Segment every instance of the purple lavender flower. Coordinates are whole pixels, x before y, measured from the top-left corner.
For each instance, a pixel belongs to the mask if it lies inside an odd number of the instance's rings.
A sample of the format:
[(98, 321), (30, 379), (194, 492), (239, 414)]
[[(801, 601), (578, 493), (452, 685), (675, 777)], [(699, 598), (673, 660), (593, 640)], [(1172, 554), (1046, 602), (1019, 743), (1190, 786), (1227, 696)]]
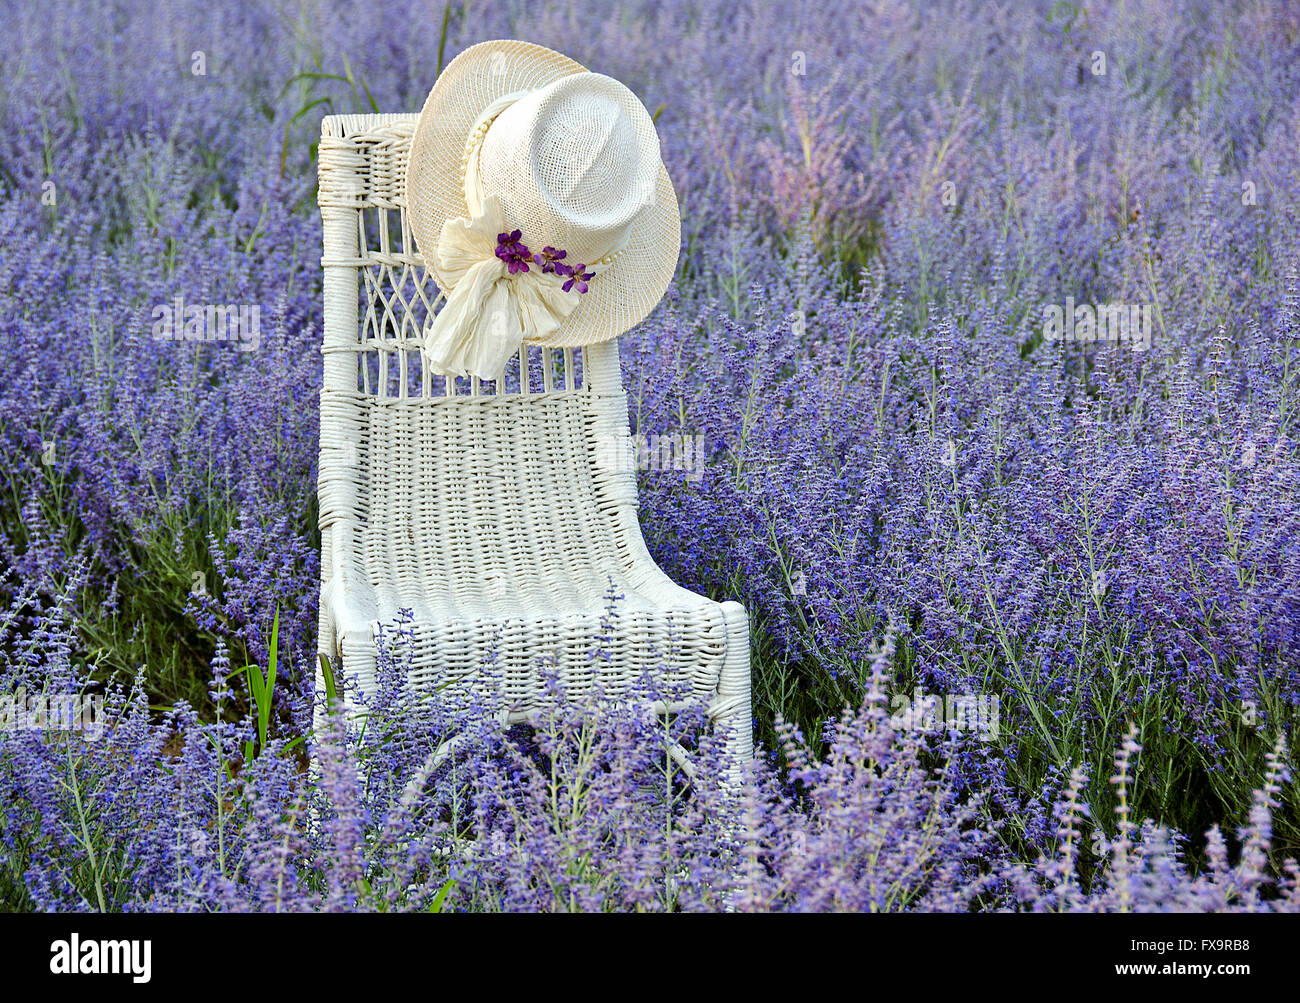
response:
[[(675, 582), (747, 603), (757, 632), (758, 733), (812, 795), (797, 797), (761, 763), (743, 811), (760, 852), (735, 854), (704, 796), (670, 817), (628, 778), (649, 764), (652, 732), (616, 714), (601, 739), (602, 783), (591, 815), (555, 825), (535, 774), (537, 750), (576, 770), (587, 709), (572, 705), (522, 747), (464, 708), (438, 707), (417, 727), (385, 694), (374, 705), (394, 738), (368, 746), (364, 785), (348, 774), (338, 734), (311, 730), (321, 552), (315, 542), (322, 302), (314, 157), (319, 121), (296, 111), (329, 93), (276, 95), (298, 68), (285, 27), (257, 6), (176, 0), (173, 22), (266, 54), (238, 76), (177, 74), (176, 53), (145, 0), (120, 0), (110, 17), (85, 0), (16, 2), (0, 64), (0, 328), (0, 678), (9, 689), (75, 691), (89, 662), (117, 726), (99, 745), (0, 733), (0, 895), (24, 908), (308, 909), (323, 908), (826, 908), (827, 904), (956, 909), (987, 879), (981, 902), (1012, 908), (1295, 908), (1300, 878), (1274, 850), (1300, 840), (1300, 798), (1262, 753), (1276, 732), (1294, 737), (1300, 662), (1300, 440), (1300, 279), (1289, 251), (1300, 242), (1294, 17), (1287, 5), (1220, 5), (1209, 29), (1176, 5), (1096, 5), (1089, 32), (1132, 41), (1141, 84), (1169, 101), (1118, 100), (1081, 67), (1056, 14), (1003, 20), (974, 5), (885, 6), (857, 48), (841, 44), (860, 3), (826, 0), (802, 12), (800, 46), (835, 54), (826, 73), (791, 73), (770, 45), (782, 13), (772, 4), (740, 42), (725, 33), (731, 9), (701, 28), (685, 6), (626, 0), (630, 19), (651, 12), (666, 39), (652, 60), (617, 33), (591, 38), (560, 10), (539, 11), (538, 35), (646, 81), (710, 79), (656, 124), (683, 210), (683, 265), (662, 306), (620, 340), (640, 455), (657, 460), (698, 434), (700, 464), (648, 463), (638, 476), (640, 523), (652, 554)], [(917, 752), (904, 734), (879, 762), (889, 787), (850, 767), (865, 734), (830, 734), (845, 701), (867, 696), (862, 667), (893, 658), (929, 693), (1001, 695), (1003, 740)], [(1069, 295), (1079, 301), (1157, 300), (1161, 316), (1150, 352), (1042, 343), (1037, 317)], [(259, 346), (154, 337), (148, 310), (181, 296), (186, 303), (259, 305)], [(249, 732), (238, 665), (267, 659), (268, 625), (279, 603), (284, 671), (266, 752), (231, 776)], [(362, 313), (364, 337), (383, 343), (426, 322), (427, 280), (375, 259), (360, 286), (387, 306)], [(370, 65), (366, 85), (379, 103), (410, 104), (409, 71), (438, 39), (391, 17), (364, 27), (364, 43), (394, 56)], [(465, 813), (447, 776), (432, 775), (418, 804), (394, 804), (431, 733), (472, 731), (463, 766), (484, 787)], [(535, 266), (580, 291), (593, 276), (504, 232), (497, 243), (510, 275)], [(357, 389), (422, 392), (422, 373), (363, 352)], [(929, 837), (913, 820), (956, 821), (955, 803), (976, 807), (967, 832), (992, 861), (983, 879), (969, 865), (970, 843)], [(1127, 720), (1160, 721), (1119, 793), (1109, 762)], [(509, 35), (501, 5), (471, 5), (457, 31), (464, 38)], [(1003, 49), (1034, 54), (948, 87), (947, 68)], [(67, 784), (75, 780), (102, 846), (91, 867)], [(309, 782), (287, 744), (312, 732), (321, 774)], [(1207, 93), (1197, 71), (1231, 48), (1234, 71)], [(840, 837), (851, 830), (881, 854), (874, 878)], [(1195, 860), (1186, 839), (1203, 816), (1222, 820)], [(939, 787), (922, 787), (904, 767), (943, 760)], [(360, 238), (375, 253), (385, 228), (367, 209)], [(708, 759), (708, 739), (682, 726), (674, 735)], [(876, 650), (887, 624), (898, 624), (893, 655)], [(1184, 763), (1204, 763), (1212, 781), (1188, 781)], [(596, 666), (619, 638), (603, 626)], [(160, 134), (159, 109), (188, 128)], [(818, 757), (790, 736), (817, 735)]]

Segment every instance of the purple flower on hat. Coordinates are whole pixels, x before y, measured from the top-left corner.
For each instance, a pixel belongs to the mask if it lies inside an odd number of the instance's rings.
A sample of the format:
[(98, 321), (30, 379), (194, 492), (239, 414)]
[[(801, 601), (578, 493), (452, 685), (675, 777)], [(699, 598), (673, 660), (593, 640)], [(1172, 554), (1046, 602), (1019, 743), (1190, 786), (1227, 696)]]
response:
[(498, 245), (495, 253), (497, 257), (506, 263), (509, 274), (513, 275), (521, 272), (528, 272), (530, 255), (528, 247), (521, 243), (522, 231), (516, 228), (512, 233), (498, 233)]
[(563, 291), (567, 292), (576, 287), (577, 292), (584, 294), (588, 291), (588, 281), (594, 277), (594, 273), (584, 273), (585, 264), (579, 263), (568, 273), (572, 276), (562, 286)]
[(533, 256), (533, 261), (542, 268), (543, 274), (552, 272), (563, 275), (571, 274), (571, 269), (566, 265), (559, 263), (568, 253), (564, 250), (548, 246), (543, 248), (542, 252)]

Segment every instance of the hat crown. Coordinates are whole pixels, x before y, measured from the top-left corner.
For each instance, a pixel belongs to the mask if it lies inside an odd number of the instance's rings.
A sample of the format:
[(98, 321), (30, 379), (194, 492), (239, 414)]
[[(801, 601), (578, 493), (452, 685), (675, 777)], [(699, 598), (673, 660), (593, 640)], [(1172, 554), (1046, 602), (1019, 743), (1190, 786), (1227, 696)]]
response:
[(637, 216), (654, 204), (660, 163), (659, 141), (652, 122), (642, 103), (621, 83), (603, 75), (585, 72), (567, 76), (520, 98), (500, 113), (487, 130), (479, 154), (479, 174), (484, 195), (499, 195), (509, 228), (521, 229), (524, 241), (535, 253), (547, 245), (565, 250), (570, 263), (591, 263), (616, 248)]

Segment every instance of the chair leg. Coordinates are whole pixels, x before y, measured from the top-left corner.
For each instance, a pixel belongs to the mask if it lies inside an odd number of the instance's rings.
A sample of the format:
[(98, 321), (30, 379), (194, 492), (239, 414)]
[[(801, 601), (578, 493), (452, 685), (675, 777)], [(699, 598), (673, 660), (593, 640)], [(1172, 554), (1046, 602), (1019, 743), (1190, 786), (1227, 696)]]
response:
[[(312, 729), (312, 740), (309, 744), (308, 777), (310, 788), (319, 791), (322, 778), (322, 769), (318, 749), (329, 723), (330, 707), (327, 703), (325, 677), (318, 660), (315, 672), (315, 700), (313, 708)], [(306, 814), (306, 825), (308, 833), (314, 836), (319, 834), (321, 822), (319, 803), (313, 798), (309, 803)], [(318, 654), (332, 659), (332, 665), (337, 666), (339, 661), (336, 653), (327, 648), (322, 639)], [(334, 712), (340, 712), (341, 708), (335, 707)]]
[[(335, 671), (335, 686), (340, 692), (340, 701), (334, 712), (343, 714), (348, 721), (354, 720), (363, 710), (354, 693), (345, 685), (341, 669), (345, 661), (349, 671), (355, 672), (359, 686), (373, 686), (377, 657), (366, 650), (364, 642), (358, 643), (357, 631), (350, 635), (337, 631), (331, 617), (323, 613), (321, 619), (321, 632), (317, 652), (330, 658)], [(321, 780), (321, 768), (316, 746), (325, 731), (331, 709), (327, 704), (325, 678), (318, 661), (315, 671), (315, 701), (312, 726), (314, 738), (308, 757), (308, 777), (312, 788), (318, 788)], [(308, 808), (307, 824), (310, 831), (315, 832), (320, 822), (316, 806)], [(349, 753), (355, 757), (358, 751), (349, 740)]]
[(324, 678), (319, 661), (320, 656), (333, 659), (337, 653), (337, 640), (334, 621), (327, 598), (327, 590), (322, 588), (320, 597), (318, 627), (318, 659), (315, 668), (315, 699), (312, 724), (313, 736), (309, 758), (308, 776), (313, 788), (317, 787), (320, 777), (320, 770), (318, 757), (315, 751), (316, 741), (314, 737), (322, 734), (325, 721), (324, 695), (326, 691)]
[(671, 760), (677, 764), (689, 781), (693, 783), (697, 776), (697, 769), (689, 754), (679, 742), (671, 742), (668, 748), (668, 754)]
[[(745, 826), (738, 799), (743, 790), (745, 767), (754, 757), (751, 674), (748, 617), (742, 605), (728, 601), (723, 605), (727, 626), (727, 650), (713, 711), (716, 730), (723, 738), (726, 759), (724, 789), (730, 796), (723, 799), (722, 838), (731, 843), (740, 854), (755, 841)], [(736, 910), (732, 890), (723, 892), (721, 903), (723, 910), (730, 913)]]
[(378, 654), (372, 634), (368, 629), (341, 632), (339, 640), (339, 650), (343, 667), (347, 674), (347, 680), (335, 680), (342, 690), (343, 706), (350, 717), (357, 715), (363, 708), (356, 697), (371, 698), (378, 686)]
[(738, 781), (745, 763), (753, 759), (752, 700), (748, 617), (743, 606), (735, 602), (722, 603), (727, 627), (727, 648), (713, 711), (715, 726), (723, 737), (729, 763), (729, 771), (732, 779)]
[(424, 764), (411, 778), (405, 786), (400, 803), (408, 809), (412, 808), (422, 793), (425, 785), (436, 770), (456, 749), (467, 736), (462, 732), (454, 735), (442, 743), (426, 757)]

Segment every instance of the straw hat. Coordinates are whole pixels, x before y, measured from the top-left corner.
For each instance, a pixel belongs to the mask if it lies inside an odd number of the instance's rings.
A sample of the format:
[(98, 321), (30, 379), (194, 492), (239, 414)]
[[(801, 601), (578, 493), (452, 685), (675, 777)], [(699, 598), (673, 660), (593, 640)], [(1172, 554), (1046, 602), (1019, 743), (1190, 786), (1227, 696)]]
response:
[(461, 53), (444, 69), (427, 99), (413, 135), (407, 174), (407, 209), (417, 247), (447, 300), (425, 330), (425, 360), (436, 372), (492, 378), (522, 343), (578, 347), (609, 340), (640, 322), (657, 304), (676, 268), (680, 244), (680, 217), (675, 193), (661, 159), (657, 134), (646, 108), (626, 86), (543, 46), (503, 39), (474, 45)]

